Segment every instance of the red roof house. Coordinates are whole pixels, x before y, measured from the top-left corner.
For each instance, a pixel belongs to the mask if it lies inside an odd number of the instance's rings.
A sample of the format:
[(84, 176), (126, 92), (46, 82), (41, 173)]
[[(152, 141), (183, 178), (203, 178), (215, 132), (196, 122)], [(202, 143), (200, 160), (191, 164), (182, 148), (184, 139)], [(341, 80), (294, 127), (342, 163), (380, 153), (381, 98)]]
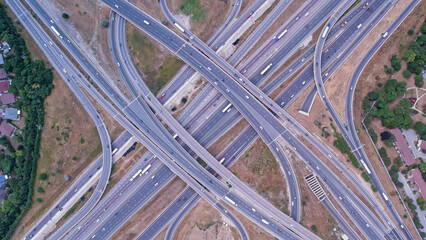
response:
[(0, 124), (0, 133), (7, 136), (11, 136), (13, 132), (14, 132), (16, 128), (5, 121), (2, 121)]
[(407, 165), (409, 166), (414, 164), (415, 162), (415, 160), (411, 151), (403, 135), (402, 134), (401, 130), (397, 129), (390, 129), (390, 132), (395, 136), (396, 144), (402, 155), (402, 157), (406, 164)]
[(425, 198), (426, 196), (426, 182), (423, 180), (422, 175), (422, 174), (418, 168), (416, 168), (410, 171), (410, 175), (418, 188), (419, 191), (423, 198)]
[(0, 81), (0, 92), (7, 92), (8, 90), (9, 85), (9, 81), (7, 80), (3, 81)]
[(7, 79), (7, 75), (5, 70), (2, 68), (0, 68), (0, 80), (6, 80)]
[(0, 96), (0, 100), (3, 105), (13, 104), (15, 101), (15, 95), (12, 93), (5, 93)]

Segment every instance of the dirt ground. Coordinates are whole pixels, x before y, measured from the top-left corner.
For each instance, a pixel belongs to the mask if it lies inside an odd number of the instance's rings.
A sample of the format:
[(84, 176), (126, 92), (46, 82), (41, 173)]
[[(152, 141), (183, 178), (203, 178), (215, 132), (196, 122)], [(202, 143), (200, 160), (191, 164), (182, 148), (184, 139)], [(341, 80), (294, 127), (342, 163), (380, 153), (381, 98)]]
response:
[[(230, 221), (219, 212), (210, 204), (203, 199), (201, 199), (195, 206), (191, 211), (191, 214), (187, 214), (178, 226), (174, 235), (174, 239), (181, 239), (190, 240), (201, 239), (205, 240), (222, 239), (239, 239), (241, 238), (237, 229), (232, 225)], [(224, 223), (228, 224), (227, 227)]]
[(205, 19), (199, 22), (195, 22), (188, 16), (184, 15), (182, 11), (181, 12), (180, 7), (186, 0), (175, 0), (171, 1), (167, 1), (170, 11), (180, 20), (184, 23), (185, 27), (189, 27), (189, 30), (196, 35), (200, 39), (205, 42), (214, 34), (225, 21), (231, 12), (234, 4), (234, 0), (226, 1), (197, 0), (201, 3), (200, 4), (205, 10)]
[(245, 153), (245, 154), (238, 159), (230, 169), (238, 178), (249, 186), (276, 207), (288, 215), (289, 213), (289, 197), (286, 189), (287, 185), (283, 174), (278, 163), (270, 151), (261, 139), (257, 139)]
[(112, 239), (122, 240), (127, 239), (133, 239), (139, 235), (158, 215), (162, 211), (169, 205), (169, 203), (179, 195), (185, 187), (186, 185), (183, 181), (176, 177), (164, 187), (150, 200), (140, 209), (120, 228), (116, 232), (111, 238)]

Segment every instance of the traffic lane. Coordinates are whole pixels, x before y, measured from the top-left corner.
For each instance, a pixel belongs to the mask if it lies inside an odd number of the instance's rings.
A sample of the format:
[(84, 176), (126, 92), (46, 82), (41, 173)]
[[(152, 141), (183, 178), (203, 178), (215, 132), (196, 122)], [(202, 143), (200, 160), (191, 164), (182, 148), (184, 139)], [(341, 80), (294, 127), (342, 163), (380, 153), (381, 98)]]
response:
[[(108, 239), (122, 223), (124, 219), (127, 219), (134, 214), (135, 214), (138, 209), (147, 202), (157, 193), (156, 189), (162, 189), (172, 178), (169, 176), (174, 176), (173, 172), (163, 165), (158, 171), (154, 173), (153, 177), (148, 178), (147, 181), (136, 190), (136, 194), (132, 195), (127, 201), (121, 202), (116, 208), (117, 210), (104, 218), (101, 217), (102, 212), (93, 216), (93, 221), (90, 221), (86, 227), (91, 229), (88, 231), (80, 231), (76, 234), (72, 236), (67, 236), (67, 239), (85, 239), (89, 238), (96, 239)], [(104, 206), (107, 208), (112, 207), (109, 205)], [(99, 227), (102, 223), (102, 227), (100, 230)], [(83, 234), (77, 234), (79, 233), (85, 233)]]
[[(305, 15), (310, 13), (311, 15), (316, 14), (319, 7), (323, 5), (324, 1), (307, 1), (302, 7), (298, 9), (296, 13), (279, 28), (261, 47), (253, 55), (249, 57), (245, 64), (244, 69), (249, 69), (254, 67), (252, 66), (261, 65), (258, 60), (264, 60), (265, 54), (271, 55), (271, 50), (274, 46), (283, 47), (284, 43), (283, 38), (292, 38), (300, 28), (299, 29), (295, 29), (299, 25), (304, 24), (306, 19)], [(234, 66), (238, 59), (233, 55), (230, 59), (230, 64)], [(281, 35), (286, 30), (288, 31), (277, 42), (272, 36), (276, 37)], [(250, 48), (247, 44), (245, 48)], [(260, 35), (256, 36), (260, 38)], [(264, 69), (260, 69), (261, 72)], [(239, 55), (239, 60), (241, 57)]]
[(347, 223), (346, 221), (334, 207), (330, 200), (328, 199), (326, 199), (321, 202), (324, 204), (324, 205), (333, 216), (343, 230), (346, 235), (351, 239), (359, 239), (359, 236), (353, 231), (352, 227), (348, 225), (348, 221)]
[(254, 74), (250, 80), (253, 84), (257, 84), (262, 78), (269, 74), (261, 75), (261, 71), (266, 68), (269, 63), (273, 64), (268, 71), (268, 73), (273, 72), (275, 68), (277, 68), (279, 62), (281, 62), (281, 59), (284, 59), (287, 53), (291, 51), (305, 38), (307, 34), (313, 31), (315, 26), (319, 23), (323, 21), (324, 17), (330, 14), (332, 10), (336, 7), (340, 1), (336, 0), (332, 0), (324, 6), (319, 12), (319, 13), (312, 17), (308, 23), (305, 28), (298, 32), (292, 40), (288, 41), (286, 45), (285, 45), (267, 62), (261, 65), (260, 70), (255, 74)]
[[(294, 73), (303, 65), (312, 58), (315, 47), (315, 44), (309, 48), (306, 52), (286, 68), (263, 89), (263, 92), (270, 94), (271, 92), (286, 80)], [(326, 43), (328, 45), (335, 40), (335, 37), (339, 37), (342, 32), (346, 32), (349, 28), (343, 28), (339, 26), (346, 20), (358, 18), (362, 8), (353, 8), (346, 17), (346, 19), (342, 18), (338, 23), (335, 28), (333, 25), (328, 36)], [(346, 21), (348, 26), (352, 25), (352, 21)], [(301, 60), (304, 59), (304, 61)]]
[[(291, 145), (296, 147), (298, 154), (305, 157), (305, 161), (311, 166), (313, 171), (323, 180), (327, 187), (329, 191), (333, 192), (337, 196), (345, 196), (347, 200), (351, 199), (351, 201), (341, 201), (343, 207), (354, 216), (362, 216), (355, 219), (355, 222), (358, 222), (361, 230), (369, 236), (376, 236), (377, 239), (380, 239), (381, 234), (376, 230), (376, 226), (380, 226), (381, 224), (372, 214), (370, 210), (367, 209), (363, 203), (346, 188), (333, 172), (332, 172), (318, 159), (296, 138), (289, 134), (285, 134), (285, 140)], [(367, 218), (367, 214), (370, 221), (374, 221), (374, 228), (368, 227), (371, 223), (366, 221), (364, 218)], [(381, 231), (386, 232), (385, 229)], [(383, 228), (383, 224), (381, 228)], [(351, 203), (354, 202), (355, 204)]]

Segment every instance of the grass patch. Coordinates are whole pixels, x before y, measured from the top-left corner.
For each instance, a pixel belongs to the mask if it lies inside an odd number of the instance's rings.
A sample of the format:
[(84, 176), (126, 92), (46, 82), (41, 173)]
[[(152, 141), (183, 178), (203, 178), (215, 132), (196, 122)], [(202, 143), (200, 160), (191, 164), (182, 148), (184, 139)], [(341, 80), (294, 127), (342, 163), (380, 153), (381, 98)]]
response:
[(269, 172), (275, 173), (275, 169), (278, 169), (277, 163), (273, 155), (267, 147), (264, 147), (255, 161), (249, 166), (252, 172), (254, 173), (258, 173), (262, 175)]
[(146, 76), (145, 81), (148, 87), (155, 96), (161, 88), (166, 85), (169, 80), (176, 74), (183, 65), (183, 61), (173, 56), (168, 56), (164, 57), (164, 53), (151, 42), (147, 37), (142, 35), (138, 30), (132, 29), (130, 33), (127, 36), (128, 45), (129, 45), (137, 61), (145, 76)]
[(186, 16), (191, 15), (191, 19), (195, 22), (199, 22), (204, 20), (205, 18), (205, 8), (202, 6), (201, 5), (198, 0), (185, 0), (185, 2), (181, 5), (180, 9)]
[(74, 213), (78, 206), (81, 202), (82, 201), (78, 200), (77, 203), (74, 204), (64, 215), (61, 219), (60, 221), (64, 220), (65, 219), (71, 215), (73, 213)]

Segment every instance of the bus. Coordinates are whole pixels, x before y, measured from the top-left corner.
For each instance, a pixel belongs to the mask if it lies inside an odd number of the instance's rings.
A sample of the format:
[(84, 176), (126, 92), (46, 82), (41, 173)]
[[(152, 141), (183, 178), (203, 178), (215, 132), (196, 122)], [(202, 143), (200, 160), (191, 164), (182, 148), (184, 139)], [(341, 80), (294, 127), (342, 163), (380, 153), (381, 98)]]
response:
[(133, 176), (130, 180), (131, 181), (133, 181), (142, 171), (140, 168)]
[(60, 36), (59, 32), (58, 32), (54, 26), (51, 26), (52, 31), (58, 36)]
[(233, 205), (235, 205), (235, 202), (231, 199), (229, 197), (225, 196), (225, 199)]
[(144, 168), (140, 175), (142, 175), (146, 173), (147, 173), (147, 171), (151, 168), (151, 164), (148, 165), (148, 166)]
[(261, 75), (265, 75), (264, 74), (272, 65), (272, 63), (270, 63), (261, 73)]
[(175, 140), (177, 138), (178, 134), (176, 133), (173, 137)]
[(178, 23), (174, 22), (174, 24), (180, 31), (184, 33), (185, 31)]
[(112, 152), (112, 155), (114, 155), (118, 150), (116, 147)]
[(230, 102), (222, 111), (222, 113), (225, 113), (232, 105)]
[(221, 164), (224, 162), (225, 158), (223, 158), (218, 162)]
[(146, 20), (144, 20), (144, 22), (146, 25), (150, 25), (150, 23)]
[(388, 36), (388, 32), (386, 32), (382, 34), (382, 37), (385, 38)]
[(384, 192), (382, 192), (383, 197), (387, 202), (388, 200), (388, 198)]
[(262, 222), (268, 225), (270, 223), (264, 219), (262, 219)]

